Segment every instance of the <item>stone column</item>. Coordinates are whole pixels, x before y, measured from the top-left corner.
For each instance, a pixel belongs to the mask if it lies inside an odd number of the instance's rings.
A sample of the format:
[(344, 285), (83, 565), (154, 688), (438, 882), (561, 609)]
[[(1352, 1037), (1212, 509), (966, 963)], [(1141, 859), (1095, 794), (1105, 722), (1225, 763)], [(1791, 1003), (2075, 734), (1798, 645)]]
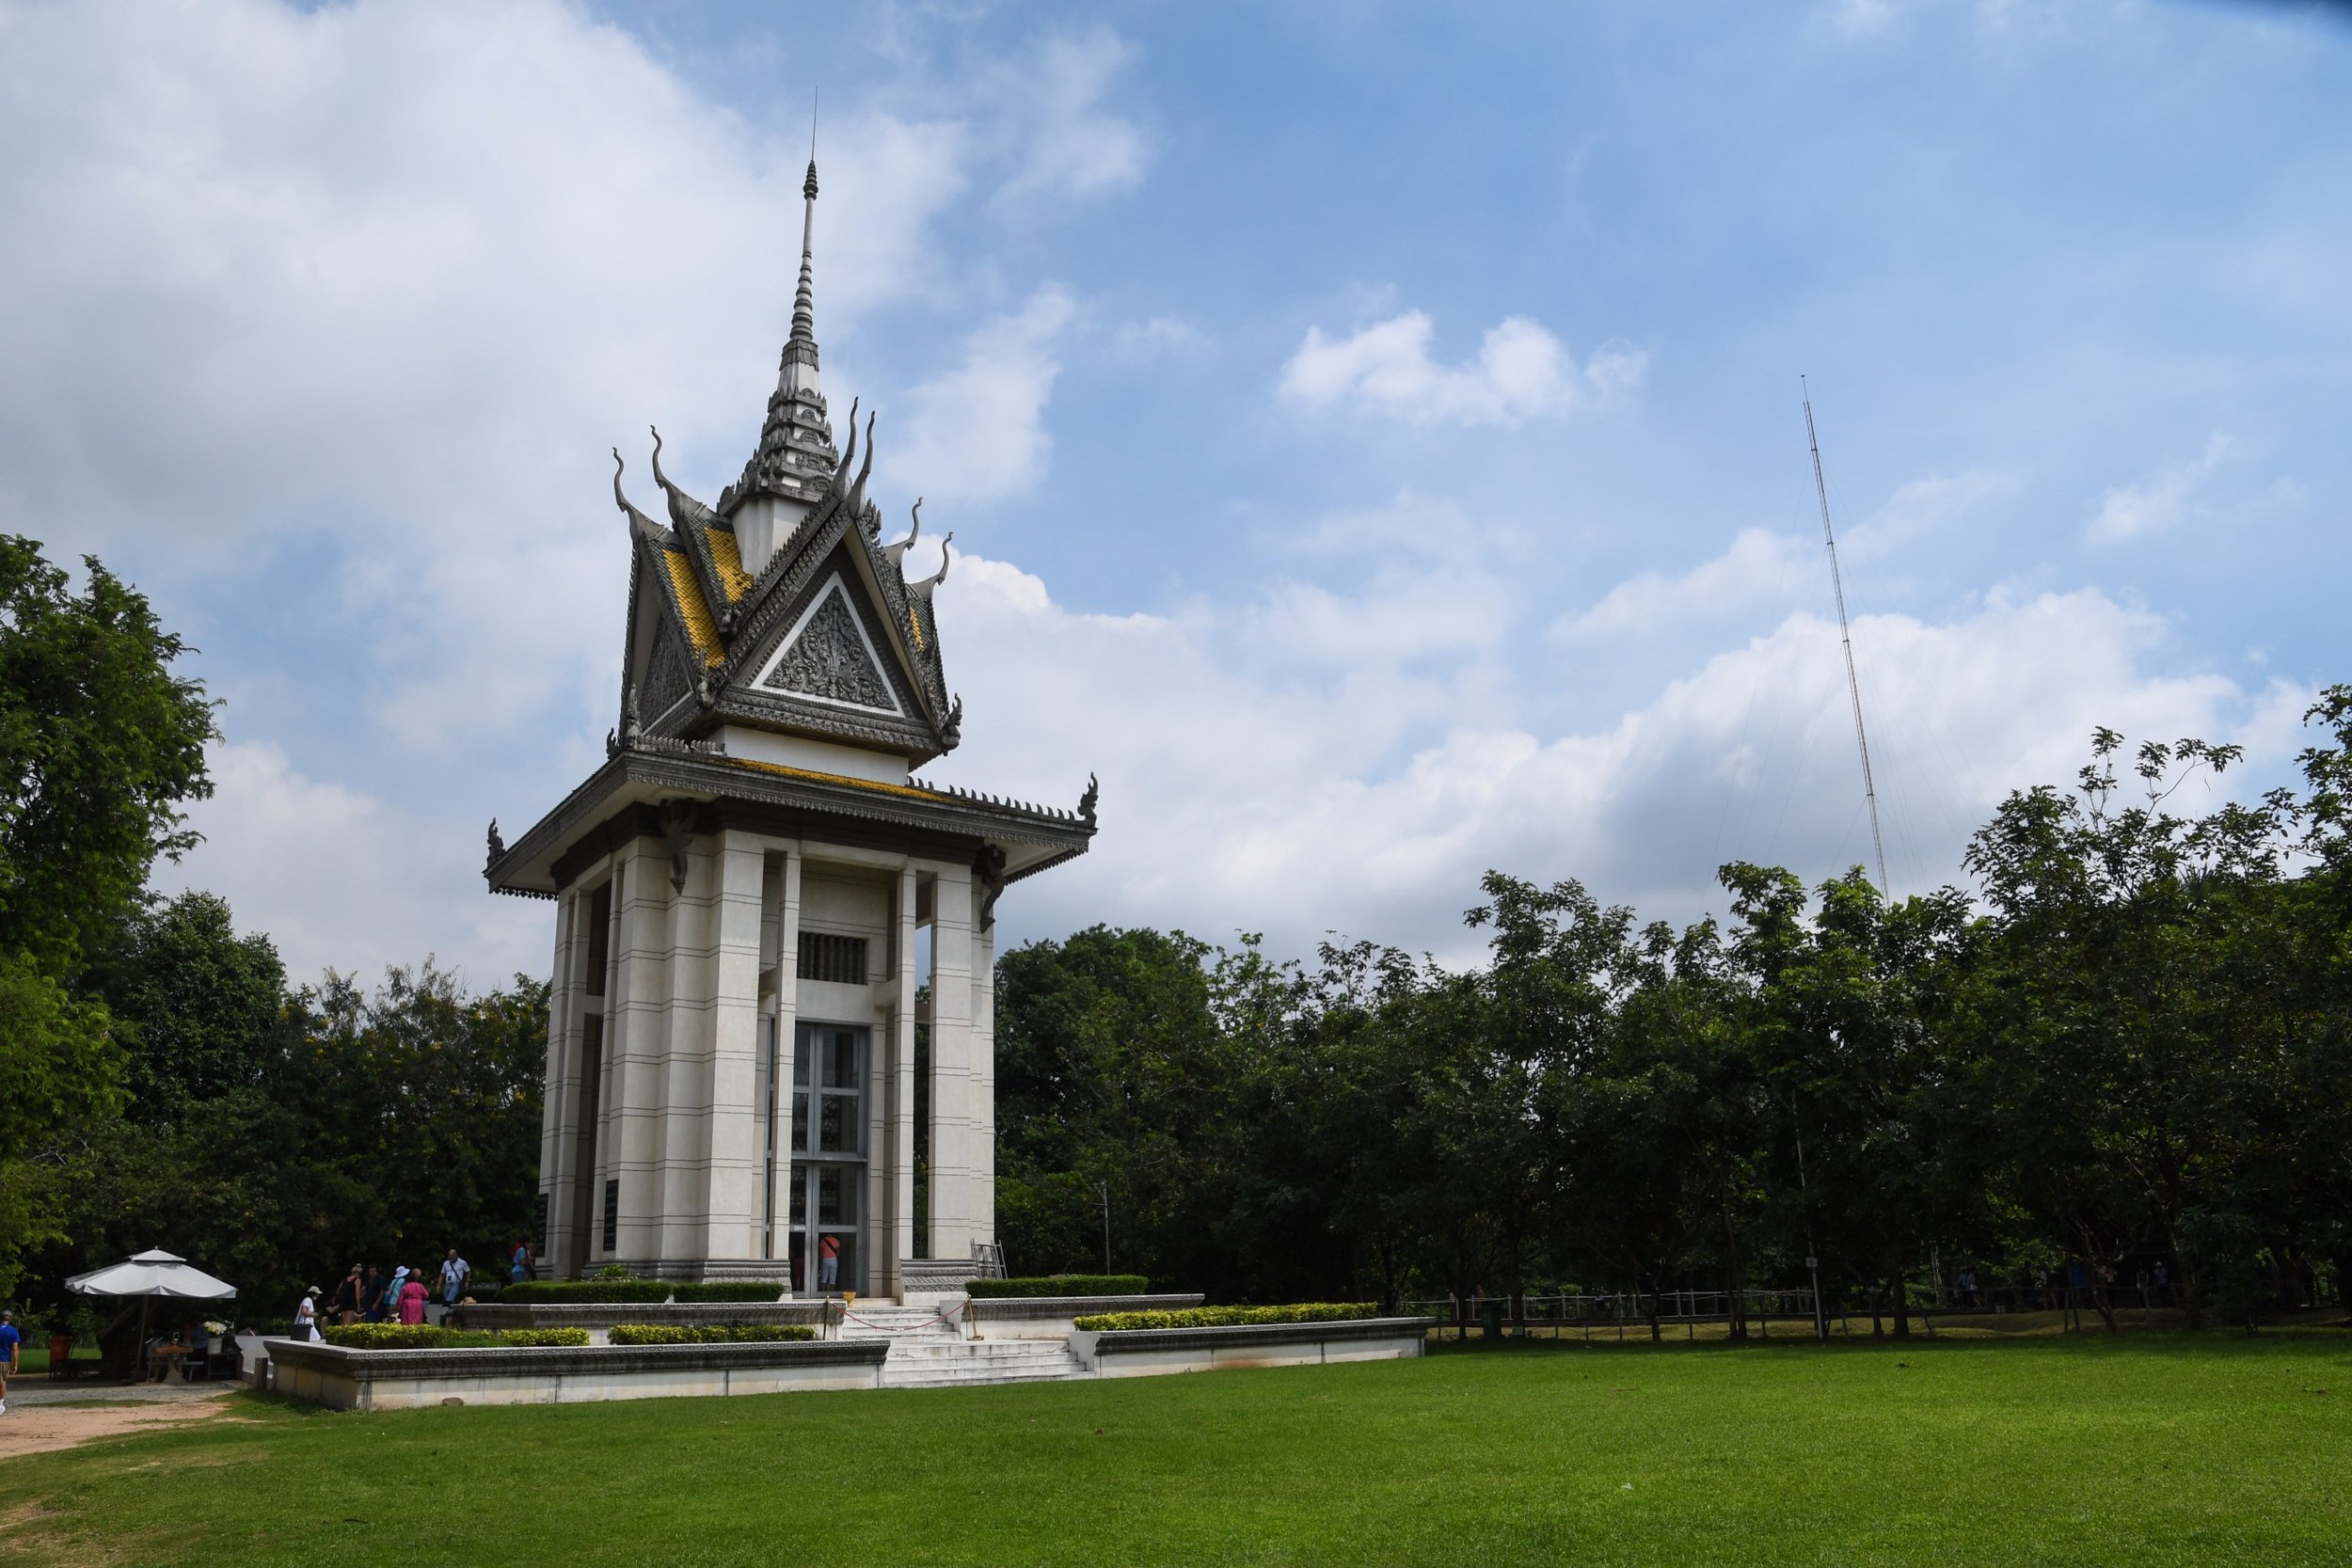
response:
[(793, 1073), (799, 978), (797, 970), (803, 857), (797, 847), (787, 848), (783, 862), (777, 957), (778, 994), (775, 1012), (775, 1162), (769, 1199), (772, 1224), (772, 1241), (770, 1256), (780, 1262), (789, 1259), (789, 1229)]
[[(973, 942), (969, 1044), (973, 1195), (971, 1202), (972, 1240), (983, 1243), (994, 1243), (995, 1135), (993, 1036), (993, 956), (994, 929), (993, 925), (975, 931)], [(984, 890), (975, 886), (972, 891), (976, 923)]]
[(914, 1075), (916, 973), (914, 959), (917, 874), (911, 863), (899, 872), (897, 912), (896, 994), (893, 1008), (893, 1069), (890, 1076), (893, 1135), (891, 1148), (893, 1213), (887, 1238), (876, 1237), (876, 1243), (887, 1248), (887, 1258), (873, 1260), (886, 1268), (889, 1294), (903, 1300), (904, 1283), (900, 1263), (913, 1253), (914, 1181)]
[(710, 1059), (707, 1117), (708, 1153), (704, 1203), (707, 1225), (700, 1254), (705, 1261), (756, 1259), (760, 1165), (759, 1107), (754, 1103), (758, 1030), (759, 948), (765, 873), (765, 840), (740, 829), (728, 828), (717, 838), (714, 976), (710, 1014)]
[(577, 1267), (577, 1259), (566, 1259), (579, 1111), (584, 948), (582, 924), (589, 905), (576, 886), (560, 896), (549, 1010), (547, 1057), (544, 1085), (539, 1191), (547, 1214), (546, 1234), (533, 1242), (555, 1268)]
[(930, 1253), (934, 1259), (967, 1259), (973, 1236), (974, 1180), (971, 1043), (970, 1039), (972, 880), (968, 868), (949, 867), (940, 870), (933, 880), (930, 996)]
[[(672, 967), (670, 854), (660, 839), (641, 836), (625, 852), (621, 899), (615, 921), (615, 976), (607, 999), (606, 1044), (607, 1080), (601, 1106), (600, 1169), (592, 1191), (591, 1255), (608, 1260), (650, 1261), (659, 1255), (664, 1057)], [(618, 1179), (619, 1219), (613, 1249), (602, 1249), (605, 1181)]]
[[(707, 1210), (712, 1128), (718, 895), (720, 859), (716, 835), (696, 835), (688, 839), (686, 884), (670, 899), (668, 994), (665, 1007), (659, 1105), (660, 1109), (657, 1179), (652, 1198), (660, 1221), (655, 1257), (668, 1264), (701, 1259), (711, 1218)], [(674, 891), (665, 877), (661, 891)]]

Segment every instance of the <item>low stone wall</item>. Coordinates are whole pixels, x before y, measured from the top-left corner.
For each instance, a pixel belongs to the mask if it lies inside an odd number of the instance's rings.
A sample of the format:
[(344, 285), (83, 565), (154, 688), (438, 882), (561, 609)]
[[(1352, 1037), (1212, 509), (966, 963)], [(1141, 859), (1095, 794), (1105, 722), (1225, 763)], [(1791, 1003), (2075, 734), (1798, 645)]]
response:
[(1426, 1336), (1435, 1320), (1417, 1316), (1336, 1322), (1142, 1330), (1073, 1331), (1069, 1348), (1089, 1375), (1102, 1378), (1241, 1368), (1261, 1368), (1413, 1357), (1425, 1354)]
[(803, 1341), (684, 1345), (365, 1350), (272, 1338), (273, 1387), (283, 1395), (338, 1408), (375, 1411), (449, 1404), (548, 1403), (878, 1387), (888, 1346), (879, 1341)]
[(1074, 1331), (1074, 1318), (1110, 1312), (1180, 1309), (1200, 1307), (1204, 1299), (1200, 1293), (1105, 1296), (1018, 1297), (971, 1297), (964, 1314), (973, 1338), (987, 1339), (1064, 1339)]
[(690, 1325), (745, 1324), (799, 1324), (817, 1328), (820, 1338), (831, 1338), (840, 1314), (839, 1302), (805, 1299), (762, 1303), (484, 1303), (452, 1308), (446, 1323), (469, 1329), (501, 1330), (578, 1327), (589, 1330), (593, 1341), (602, 1343), (609, 1329), (618, 1324), (649, 1323)]

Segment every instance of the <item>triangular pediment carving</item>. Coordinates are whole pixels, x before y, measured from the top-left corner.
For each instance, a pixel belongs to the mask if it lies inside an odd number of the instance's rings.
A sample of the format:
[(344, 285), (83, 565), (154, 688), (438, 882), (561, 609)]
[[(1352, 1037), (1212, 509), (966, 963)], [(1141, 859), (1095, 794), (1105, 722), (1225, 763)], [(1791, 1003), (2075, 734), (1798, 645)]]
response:
[(832, 706), (896, 717), (906, 715), (863, 621), (854, 609), (838, 570), (825, 580), (752, 684), (755, 688)]

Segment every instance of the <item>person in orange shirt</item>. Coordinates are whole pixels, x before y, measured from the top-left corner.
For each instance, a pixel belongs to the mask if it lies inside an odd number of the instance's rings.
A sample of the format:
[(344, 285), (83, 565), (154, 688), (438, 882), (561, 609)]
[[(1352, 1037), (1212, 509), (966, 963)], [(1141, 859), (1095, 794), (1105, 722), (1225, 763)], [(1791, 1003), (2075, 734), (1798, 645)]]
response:
[(818, 1251), (819, 1257), (818, 1285), (820, 1290), (832, 1290), (838, 1284), (839, 1260), (842, 1243), (838, 1235), (825, 1234), (820, 1239)]

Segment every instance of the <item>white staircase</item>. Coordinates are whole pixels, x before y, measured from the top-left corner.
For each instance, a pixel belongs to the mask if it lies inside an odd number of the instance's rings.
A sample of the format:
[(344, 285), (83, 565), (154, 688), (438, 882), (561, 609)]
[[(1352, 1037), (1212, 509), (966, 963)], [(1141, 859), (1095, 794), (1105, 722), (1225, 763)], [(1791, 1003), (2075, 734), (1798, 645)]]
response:
[(965, 1338), (960, 1322), (940, 1323), (940, 1308), (861, 1303), (850, 1308), (837, 1331), (843, 1339), (884, 1339), (890, 1348), (881, 1374), (883, 1387), (942, 1387), (1053, 1381), (1079, 1377), (1084, 1370), (1062, 1340), (976, 1340)]

